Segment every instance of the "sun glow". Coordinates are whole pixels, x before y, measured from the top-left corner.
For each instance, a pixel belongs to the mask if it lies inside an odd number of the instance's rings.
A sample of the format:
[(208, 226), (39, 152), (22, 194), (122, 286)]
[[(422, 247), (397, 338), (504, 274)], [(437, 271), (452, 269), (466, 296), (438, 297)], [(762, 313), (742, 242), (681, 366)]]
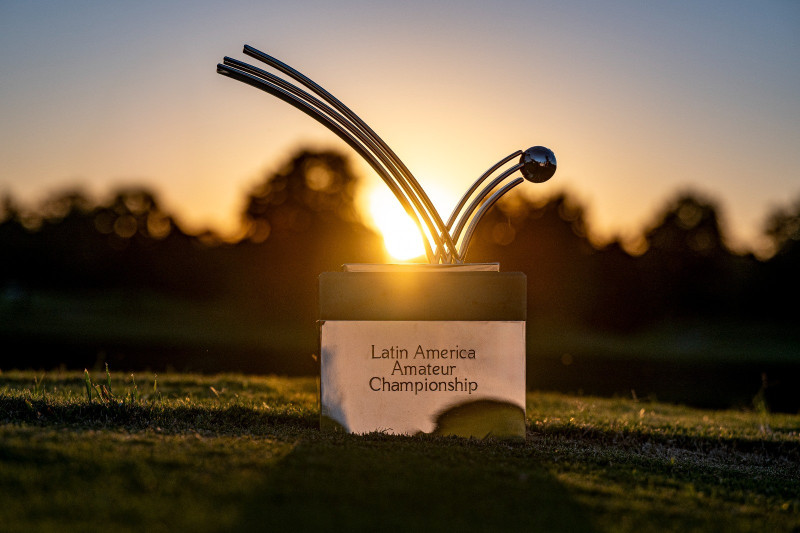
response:
[(425, 251), (421, 236), (416, 225), (408, 216), (392, 193), (385, 187), (373, 189), (369, 196), (369, 213), (375, 225), (382, 234), (387, 252), (394, 258), (400, 261), (408, 261), (424, 255)]

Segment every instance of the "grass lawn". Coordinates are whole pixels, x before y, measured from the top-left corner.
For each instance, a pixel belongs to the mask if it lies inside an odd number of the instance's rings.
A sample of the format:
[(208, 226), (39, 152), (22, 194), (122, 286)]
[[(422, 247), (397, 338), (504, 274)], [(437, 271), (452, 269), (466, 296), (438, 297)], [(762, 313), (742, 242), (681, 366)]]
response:
[(532, 393), (528, 397), (528, 428), (526, 442), (473, 441), (454, 438), (327, 435), (318, 432), (315, 380), (231, 375), (147, 374), (111, 375), (111, 396), (105, 393), (106, 374), (93, 374), (93, 399), (89, 402), (83, 373), (0, 372), (0, 531), (96, 530), (101, 531), (343, 530), (574, 531), (800, 531), (800, 416), (756, 411), (706, 411), (652, 402)]

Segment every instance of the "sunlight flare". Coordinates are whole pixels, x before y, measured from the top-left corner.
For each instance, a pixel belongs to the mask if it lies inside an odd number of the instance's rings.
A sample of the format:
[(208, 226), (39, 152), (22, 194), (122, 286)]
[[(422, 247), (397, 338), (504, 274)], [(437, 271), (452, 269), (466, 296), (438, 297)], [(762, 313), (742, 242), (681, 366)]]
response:
[(421, 237), (416, 225), (408, 216), (389, 190), (385, 188), (374, 188), (369, 197), (369, 212), (373, 222), (382, 235), (387, 252), (395, 259), (401, 261), (408, 261), (424, 255), (425, 251)]

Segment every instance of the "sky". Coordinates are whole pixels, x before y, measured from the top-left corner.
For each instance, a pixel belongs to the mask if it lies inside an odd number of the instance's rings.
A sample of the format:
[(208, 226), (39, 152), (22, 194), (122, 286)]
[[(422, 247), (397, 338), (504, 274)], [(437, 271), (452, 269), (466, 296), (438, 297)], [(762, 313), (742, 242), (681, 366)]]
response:
[(555, 151), (559, 171), (546, 185), (524, 184), (526, 194), (543, 195), (569, 189), (587, 208), (587, 217), (597, 239), (634, 236), (679, 192), (690, 188), (717, 202), (731, 245), (757, 249), (767, 214), (800, 199), (800, 2), (794, 0), (667, 2), (608, 1), (372, 2), (157, 1), (117, 2), (0, 0), (0, 193), (34, 205), (56, 192), (79, 186), (101, 198), (120, 186), (142, 184), (154, 187), (165, 207), (188, 229), (212, 228), (229, 233), (236, 227), (246, 193), (299, 147), (334, 148), (349, 154), (367, 180), (367, 191), (385, 188), (358, 156), (321, 125), (279, 100), (216, 73), (216, 65), (226, 55), (255, 63), (240, 52), (245, 42), (282, 60), (314, 79), (359, 114), (407, 164), (445, 217), (463, 192), (487, 167), (515, 150), (543, 144)]

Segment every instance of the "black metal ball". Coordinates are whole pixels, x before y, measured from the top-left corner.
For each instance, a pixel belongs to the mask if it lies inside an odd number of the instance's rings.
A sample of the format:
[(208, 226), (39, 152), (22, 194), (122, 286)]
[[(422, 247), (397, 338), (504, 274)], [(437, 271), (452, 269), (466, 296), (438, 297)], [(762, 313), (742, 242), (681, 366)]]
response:
[(521, 156), (520, 161), (523, 165), (521, 172), (524, 178), (529, 181), (535, 183), (543, 183), (550, 179), (554, 174), (556, 170), (557, 164), (554, 153), (548, 148), (541, 146), (535, 146), (526, 150)]

